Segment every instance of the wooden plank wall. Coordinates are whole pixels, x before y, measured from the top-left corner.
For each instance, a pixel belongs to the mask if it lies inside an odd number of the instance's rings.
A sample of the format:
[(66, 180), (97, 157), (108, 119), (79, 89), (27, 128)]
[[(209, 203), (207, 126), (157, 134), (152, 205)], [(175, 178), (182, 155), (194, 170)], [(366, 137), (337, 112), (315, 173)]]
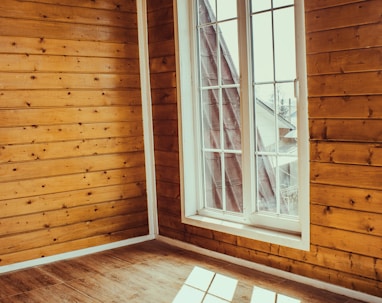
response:
[(311, 245), (310, 252), (306, 252), (193, 227), (181, 224), (179, 178), (176, 92), (174, 55), (175, 50), (172, 0), (148, 0), (149, 40), (153, 102), (159, 226), (161, 235), (190, 243), (211, 250), (267, 265), (276, 268), (377, 296), (382, 296), (382, 175), (381, 171), (382, 141), (382, 34), (381, 14), (382, 0), (305, 0), (306, 27), (311, 148)]
[(47, 0), (0, 0), (0, 266), (148, 234), (142, 117), (141, 109), (136, 0), (107, 1)]

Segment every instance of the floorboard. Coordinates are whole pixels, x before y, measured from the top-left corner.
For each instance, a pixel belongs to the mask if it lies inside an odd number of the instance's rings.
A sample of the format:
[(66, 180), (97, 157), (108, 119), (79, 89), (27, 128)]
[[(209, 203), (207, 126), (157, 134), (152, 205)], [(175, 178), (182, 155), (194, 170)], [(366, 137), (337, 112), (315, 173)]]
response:
[(360, 301), (301, 284), (253, 270), (204, 256), (172, 246), (159, 241), (154, 240), (147, 242), (77, 258), (60, 261), (49, 264), (0, 275), (0, 303), (59, 303), (63, 302), (98, 303), (121, 303), (125, 302), (136, 303), (189, 303), (269, 303), (360, 303)]

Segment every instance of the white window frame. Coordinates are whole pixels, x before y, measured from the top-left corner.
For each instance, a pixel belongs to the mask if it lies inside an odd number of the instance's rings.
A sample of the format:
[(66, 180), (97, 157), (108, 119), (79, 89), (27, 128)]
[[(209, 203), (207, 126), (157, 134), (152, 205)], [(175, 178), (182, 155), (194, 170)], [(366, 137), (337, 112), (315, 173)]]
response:
[[(196, 104), (198, 99), (198, 92), (195, 88), (198, 84), (198, 78), (197, 69), (193, 67), (197, 55), (195, 44), (196, 38), (195, 9), (194, 0), (174, 0), (175, 29), (177, 69), (177, 88), (179, 104), (178, 110), (179, 118), (180, 155), (181, 179), (182, 223), (253, 239), (304, 250), (309, 250), (310, 246), (309, 184), (309, 142), (307, 100), (306, 64), (304, 15), (303, 0), (296, 0), (295, 6), (296, 26), (296, 47), (298, 51), (297, 61), (298, 87), (298, 101), (299, 169), (299, 231), (285, 230), (279, 227), (273, 217), (260, 216), (259, 223), (255, 225), (244, 220), (240, 221), (235, 218), (230, 219), (227, 214), (222, 218), (205, 215), (199, 211), (203, 204), (203, 178), (199, 177), (202, 170), (201, 163), (201, 154), (195, 151), (200, 150), (200, 141), (199, 136), (200, 128), (198, 108)], [(247, 125), (242, 125), (242, 137), (251, 136), (250, 132), (253, 128), (249, 120)], [(252, 157), (245, 150), (251, 150), (246, 144), (254, 144), (242, 139), (243, 157)], [(241, 90), (241, 100), (250, 100), (252, 93), (248, 90)], [(251, 78), (250, 70), (241, 70), (241, 78), (245, 81)], [(244, 203), (249, 200), (253, 202), (253, 190), (249, 193), (243, 192)], [(243, 166), (243, 175), (255, 175), (253, 168)], [(264, 227), (261, 220), (274, 221), (274, 228)], [(249, 102), (242, 102), (242, 113), (251, 110)], [(244, 56), (250, 60), (246, 48), (242, 47), (240, 56)], [(249, 30), (240, 29), (239, 32), (249, 34)], [(239, 5), (246, 5), (244, 0), (238, 0)], [(252, 182), (247, 178), (243, 178), (243, 182)], [(244, 26), (249, 27), (249, 21)]]

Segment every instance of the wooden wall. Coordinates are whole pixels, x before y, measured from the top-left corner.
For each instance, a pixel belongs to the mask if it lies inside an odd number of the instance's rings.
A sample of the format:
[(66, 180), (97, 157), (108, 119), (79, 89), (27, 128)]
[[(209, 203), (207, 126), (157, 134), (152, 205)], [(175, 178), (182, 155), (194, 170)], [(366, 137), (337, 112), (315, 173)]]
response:
[(382, 0), (305, 0), (306, 27), (311, 153), (311, 252), (306, 252), (193, 227), (181, 224), (177, 128), (176, 69), (174, 62), (174, 23), (172, 0), (148, 0), (149, 39), (152, 89), (154, 108), (154, 126), (159, 226), (161, 235), (187, 242), (195, 245), (283, 270), (377, 296), (382, 296), (382, 126), (382, 26), (381, 22)]
[(0, 9), (0, 266), (148, 234), (142, 118), (141, 107), (136, 5), (135, 0), (98, 1), (56, 0), (0, 0)]

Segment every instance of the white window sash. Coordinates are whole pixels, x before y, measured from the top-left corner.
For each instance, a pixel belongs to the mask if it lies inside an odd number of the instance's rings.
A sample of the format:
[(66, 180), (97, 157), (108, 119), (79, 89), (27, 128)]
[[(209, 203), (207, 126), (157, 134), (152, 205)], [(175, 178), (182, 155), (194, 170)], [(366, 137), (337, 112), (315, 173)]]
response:
[[(179, 115), (181, 176), (182, 219), (184, 223), (245, 236), (274, 243), (302, 249), (309, 249), (309, 174), (308, 162), (309, 151), (307, 117), (307, 102), (298, 102), (299, 139), (298, 149), (299, 165), (304, 162), (304, 167), (299, 167), (298, 173), (299, 179), (299, 219), (288, 216), (275, 216), (267, 213), (255, 211), (256, 190), (254, 186), (256, 177), (254, 152), (255, 148), (254, 141), (246, 138), (255, 138), (255, 132), (252, 102), (248, 102), (244, 100), (253, 100), (251, 62), (251, 56), (248, 47), (240, 47), (241, 73), (241, 81), (240, 85), (242, 128), (242, 155), (243, 163), (251, 163), (242, 166), (243, 184), (243, 201), (244, 212), (242, 216), (235, 213), (217, 211), (204, 208), (204, 192), (203, 179), (201, 175), (203, 171), (201, 147), (200, 111), (198, 99), (200, 92), (197, 88), (199, 73), (193, 66), (198, 58), (196, 44), (196, 18), (192, 18), (197, 10), (192, 0), (174, 0), (174, 8), (178, 21), (176, 25), (178, 85)], [(297, 53), (297, 75), (306, 75), (305, 60), (305, 48), (302, 0), (297, 0), (295, 14), (297, 31), (296, 35)], [(239, 41), (240, 45), (244, 45), (244, 41), (250, 41), (251, 37), (249, 17), (242, 18), (243, 14), (249, 16), (249, 1), (238, 0), (238, 17)], [(299, 98), (306, 98), (306, 77), (300, 77), (297, 83), (298, 87)]]

